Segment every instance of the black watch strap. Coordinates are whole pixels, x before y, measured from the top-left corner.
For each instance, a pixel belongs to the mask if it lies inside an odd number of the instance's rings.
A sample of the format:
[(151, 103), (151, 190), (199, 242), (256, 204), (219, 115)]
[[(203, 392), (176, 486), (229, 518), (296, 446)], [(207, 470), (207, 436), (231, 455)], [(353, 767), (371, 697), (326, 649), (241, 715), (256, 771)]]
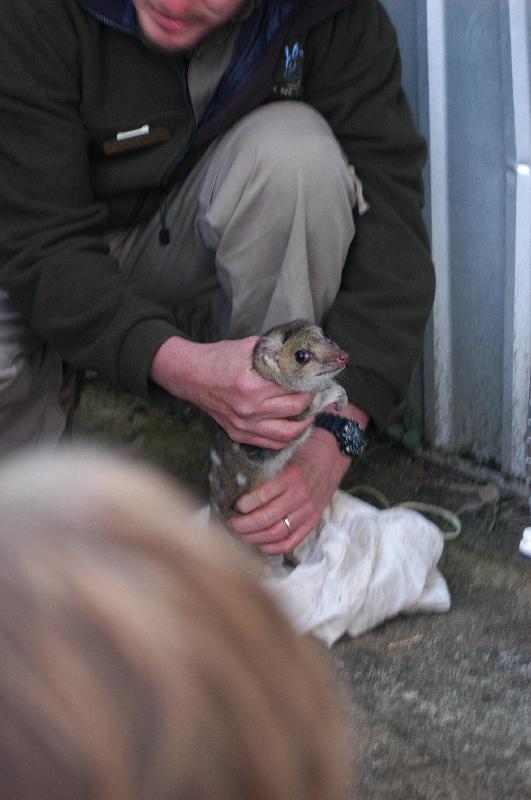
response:
[(341, 452), (352, 457), (359, 457), (365, 448), (365, 433), (359, 424), (354, 420), (330, 413), (320, 413), (315, 416), (314, 424), (332, 433), (336, 438), (339, 448)]
[(315, 425), (324, 429), (332, 433), (337, 437), (343, 427), (346, 418), (330, 413), (319, 413), (315, 418), (314, 423)]

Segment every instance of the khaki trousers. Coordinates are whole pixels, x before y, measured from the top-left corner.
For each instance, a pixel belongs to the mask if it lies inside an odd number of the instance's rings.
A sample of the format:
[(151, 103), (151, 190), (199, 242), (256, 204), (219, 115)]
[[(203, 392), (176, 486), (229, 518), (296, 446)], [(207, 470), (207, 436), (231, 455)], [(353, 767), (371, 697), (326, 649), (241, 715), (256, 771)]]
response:
[[(360, 183), (324, 119), (310, 107), (294, 101), (266, 104), (240, 120), (213, 144), (187, 177), (168, 195), (166, 221), (171, 240), (167, 246), (159, 245), (159, 215), (131, 229), (119, 229), (105, 236), (123, 272), (144, 286), (145, 293), (175, 307), (179, 320), (191, 330), (194, 309), (204, 308), (214, 316), (213, 326), (221, 338), (237, 338), (262, 332), (277, 324), (302, 317), (321, 322), (336, 296), (347, 251), (354, 235), (353, 206), (364, 206)], [(0, 295), (0, 450), (24, 444), (59, 440), (65, 424), (57, 399), (62, 373), (60, 358), (10, 309), (8, 297)]]

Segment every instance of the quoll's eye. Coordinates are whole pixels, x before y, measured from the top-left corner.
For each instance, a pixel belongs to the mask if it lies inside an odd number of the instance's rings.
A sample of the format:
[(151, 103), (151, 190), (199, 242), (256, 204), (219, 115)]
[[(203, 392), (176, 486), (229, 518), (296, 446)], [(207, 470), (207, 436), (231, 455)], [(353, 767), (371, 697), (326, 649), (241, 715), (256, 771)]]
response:
[(332, 339), (328, 334), (324, 333), (324, 338), (327, 342), (332, 343)]
[(307, 351), (301, 350), (295, 352), (295, 358), (297, 362), (302, 364), (308, 362), (310, 358), (310, 354)]

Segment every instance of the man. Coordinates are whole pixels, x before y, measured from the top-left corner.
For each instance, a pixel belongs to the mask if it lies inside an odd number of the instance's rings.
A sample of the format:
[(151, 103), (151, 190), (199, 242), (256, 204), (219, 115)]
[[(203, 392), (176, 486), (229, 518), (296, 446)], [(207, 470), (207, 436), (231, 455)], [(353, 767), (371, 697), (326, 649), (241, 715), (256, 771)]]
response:
[[(122, 388), (149, 397), (158, 388), (203, 408), (235, 441), (279, 449), (309, 423), (290, 420), (308, 405), (308, 395), (288, 395), (250, 369), (256, 334), (295, 317), (314, 317), (352, 356), (343, 378), (351, 403), (340, 415), (365, 429), (370, 417), (382, 425), (405, 394), (433, 297), (433, 272), (421, 216), (423, 143), (416, 135), (400, 85), (399, 59), (393, 29), (375, 0), (97, 0), (7, 0), (0, 40), (2, 200), (0, 343), (0, 436), (5, 445), (60, 437), (65, 421), (58, 400), (64, 362), (95, 370)], [(266, 552), (290, 552), (314, 527), (351, 461), (342, 434), (351, 430), (354, 451), (362, 435), (343, 420), (330, 420), (317, 428), (281, 474), (240, 500), (233, 531)], [(212, 312), (221, 338), (212, 344), (194, 341), (180, 321), (193, 309)]]

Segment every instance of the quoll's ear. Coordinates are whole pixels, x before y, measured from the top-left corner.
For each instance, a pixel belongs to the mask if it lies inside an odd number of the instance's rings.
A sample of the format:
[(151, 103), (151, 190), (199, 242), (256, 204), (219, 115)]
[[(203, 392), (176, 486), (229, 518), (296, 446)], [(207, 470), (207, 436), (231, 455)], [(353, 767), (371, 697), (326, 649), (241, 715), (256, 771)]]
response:
[(278, 341), (267, 336), (261, 336), (257, 345), (257, 349), (260, 356), (266, 365), (273, 370), (278, 370), (279, 366), (280, 349)]

